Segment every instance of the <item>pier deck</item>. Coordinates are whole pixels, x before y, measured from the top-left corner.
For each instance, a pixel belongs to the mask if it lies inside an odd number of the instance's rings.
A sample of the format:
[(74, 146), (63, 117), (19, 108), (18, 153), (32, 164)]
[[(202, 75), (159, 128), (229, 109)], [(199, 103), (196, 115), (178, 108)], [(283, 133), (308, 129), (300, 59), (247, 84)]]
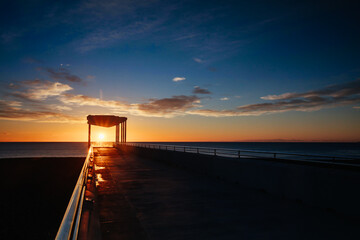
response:
[(98, 205), (100, 217), (100, 225), (103, 239), (248, 239), (360, 239), (359, 222), (339, 214), (292, 201), (276, 197), (269, 194), (194, 173), (181, 169), (139, 157), (129, 153), (119, 153), (115, 148), (95, 148), (95, 172), (97, 177)]

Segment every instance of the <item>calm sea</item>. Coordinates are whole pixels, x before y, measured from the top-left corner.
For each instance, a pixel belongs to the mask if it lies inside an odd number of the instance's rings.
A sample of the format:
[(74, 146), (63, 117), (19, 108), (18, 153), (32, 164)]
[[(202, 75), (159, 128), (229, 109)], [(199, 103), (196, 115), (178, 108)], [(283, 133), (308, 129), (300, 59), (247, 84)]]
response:
[(0, 142), (0, 158), (10, 158), (33, 157), (86, 157), (87, 151), (87, 143), (77, 142)]
[[(358, 158), (360, 158), (360, 143), (325, 143), (283, 142), (279, 143), (273, 142), (269, 142), (265, 143), (261, 142), (160, 142), (162, 143), (155, 142), (159, 144), (206, 147), (213, 148), (225, 148), (247, 150), (252, 150), (277, 152), (321, 155), (340, 156), (348, 156)], [(12, 142), (8, 143), (0, 143), (0, 158), (38, 157), (85, 157), (87, 152), (87, 143), (77, 142)]]

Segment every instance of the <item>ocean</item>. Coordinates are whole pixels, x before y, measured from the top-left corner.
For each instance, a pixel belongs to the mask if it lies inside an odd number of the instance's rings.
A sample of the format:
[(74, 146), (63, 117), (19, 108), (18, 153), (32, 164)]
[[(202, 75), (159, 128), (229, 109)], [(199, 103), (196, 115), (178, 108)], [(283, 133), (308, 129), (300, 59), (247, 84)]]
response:
[[(262, 151), (288, 153), (306, 154), (311, 155), (321, 155), (347, 157), (360, 158), (360, 143), (336, 143), (306, 142), (152, 142), (150, 143), (157, 144), (191, 146), (214, 148), (224, 148), (246, 150)], [(87, 153), (87, 142), (0, 142), (0, 158), (12, 158), (35, 157), (85, 157)]]
[(86, 157), (87, 153), (87, 143), (81, 142), (0, 142), (0, 158), (13, 158), (36, 157)]

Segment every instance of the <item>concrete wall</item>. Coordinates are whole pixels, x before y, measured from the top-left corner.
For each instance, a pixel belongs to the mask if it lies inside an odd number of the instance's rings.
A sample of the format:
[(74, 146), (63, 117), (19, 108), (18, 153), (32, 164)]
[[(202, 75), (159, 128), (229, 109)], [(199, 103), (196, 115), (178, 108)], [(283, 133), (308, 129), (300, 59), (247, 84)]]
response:
[(290, 199), (303, 201), (306, 204), (334, 210), (360, 219), (360, 194), (359, 190), (360, 182), (360, 167), (339, 167), (339, 165), (330, 164), (302, 163), (276, 160), (244, 159), (238, 159), (210, 156), (192, 153), (187, 153), (154, 149), (149, 149), (137, 147), (125, 146), (122, 149), (150, 159), (164, 162), (168, 164), (180, 166), (200, 173), (224, 179), (232, 182), (236, 182), (244, 186), (264, 190), (269, 193)]

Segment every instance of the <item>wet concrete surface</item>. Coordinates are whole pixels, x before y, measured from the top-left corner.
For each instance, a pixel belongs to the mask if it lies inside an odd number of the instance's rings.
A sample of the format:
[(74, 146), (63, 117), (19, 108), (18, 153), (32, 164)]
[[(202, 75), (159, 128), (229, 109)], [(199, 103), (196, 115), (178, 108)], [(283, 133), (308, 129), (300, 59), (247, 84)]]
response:
[(359, 221), (325, 210), (308, 206), (304, 204), (272, 196), (262, 192), (201, 175), (136, 156), (130, 153), (119, 153), (115, 148), (95, 148), (95, 170), (97, 178), (98, 201), (101, 230), (103, 239), (235, 239), (360, 239), (359, 226)]

